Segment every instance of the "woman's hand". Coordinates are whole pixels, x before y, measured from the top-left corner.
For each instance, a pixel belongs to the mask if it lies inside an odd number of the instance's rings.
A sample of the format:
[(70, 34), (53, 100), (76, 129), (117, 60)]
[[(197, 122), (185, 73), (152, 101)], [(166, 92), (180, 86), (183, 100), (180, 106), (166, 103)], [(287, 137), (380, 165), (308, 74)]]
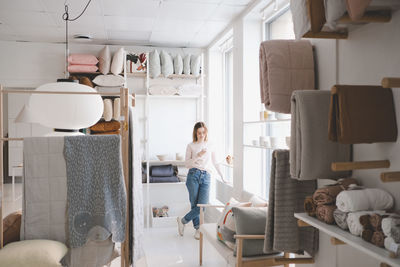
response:
[(198, 158), (199, 157), (201, 157), (208, 151), (206, 149), (202, 149), (201, 151), (197, 153)]

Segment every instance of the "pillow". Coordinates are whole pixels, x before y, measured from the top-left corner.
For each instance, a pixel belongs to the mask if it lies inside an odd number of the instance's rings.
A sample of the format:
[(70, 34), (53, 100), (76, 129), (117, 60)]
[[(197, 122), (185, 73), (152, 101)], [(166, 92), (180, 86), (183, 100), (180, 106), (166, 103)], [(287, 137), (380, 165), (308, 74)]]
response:
[[(267, 214), (267, 208), (255, 207), (248, 207), (244, 208), (240, 207), (233, 207), (232, 209), (236, 226), (236, 234), (241, 235), (264, 235), (266, 226)], [(264, 245), (264, 238), (259, 240), (243, 240), (243, 257), (255, 256), (264, 255), (263, 251)]]
[(99, 62), (97, 58), (93, 55), (89, 54), (70, 54), (72, 55), (68, 56), (68, 62), (72, 65), (76, 64), (77, 65), (95, 65)]
[(91, 80), (87, 77), (80, 77), (79, 79), (79, 83), (85, 85), (89, 86), (90, 87), (94, 88), (94, 86)]
[(104, 104), (103, 117), (105, 121), (111, 121), (113, 112), (112, 111), (112, 100), (110, 99), (104, 99)]
[[(309, 17), (310, 21), (311, 31), (315, 33), (316, 33), (320, 32), (326, 22), (325, 13), (324, 0), (307, 0), (308, 12)], [(333, 0), (336, 1), (338, 0)]]
[(20, 233), (21, 221), (22, 211), (20, 210), (7, 215), (3, 220), (3, 244), (5, 245), (12, 242), (19, 241), (20, 239)]
[(120, 102), (120, 98), (115, 98), (113, 102), (113, 119), (117, 121), (118, 121), (121, 115)]
[(150, 52), (149, 57), (149, 74), (150, 78), (154, 78), (158, 77), (161, 73), (160, 57), (157, 50), (152, 51), (154, 52)]
[(337, 20), (341, 18), (346, 12), (346, 7), (345, 0), (324, 0), (325, 10), (325, 15), (327, 23), (327, 26), (333, 30), (337, 30), (336, 29)]
[(266, 207), (268, 206), (268, 202), (265, 200), (259, 197), (254, 195), (254, 196), (251, 197), (249, 201), (250, 202), (252, 203), (252, 207)]
[(156, 85), (149, 87), (149, 94), (154, 95), (174, 95), (178, 93), (178, 89), (172, 86)]
[(226, 205), (217, 224), (217, 238), (228, 247), (233, 250), (235, 246), (235, 241), (234, 236), (236, 233), (236, 229), (235, 222), (233, 218), (232, 207), (248, 207), (252, 206), (250, 202), (241, 203), (236, 200), (232, 197)]
[(201, 61), (201, 55), (196, 55), (198, 56), (192, 55), (191, 58), (190, 62), (190, 66), (191, 74), (195, 76), (199, 76), (200, 75)]
[(111, 67), (111, 72), (116, 75), (120, 74), (123, 70), (124, 62), (124, 50), (125, 49), (121, 48), (116, 52), (115, 52), (112, 60)]
[(305, 33), (307, 33), (311, 28), (307, 10), (306, 0), (290, 0), (290, 8), (291, 10), (294, 29), (295, 38), (297, 39), (301, 39)]
[(190, 75), (190, 67), (191, 63), (190, 65), (191, 55), (189, 54), (185, 56), (183, 60), (183, 73), (187, 75)]
[(97, 75), (93, 81), (96, 85), (103, 86), (123, 86), (125, 82), (125, 78), (119, 75), (110, 74), (108, 75)]
[(163, 50), (162, 50), (160, 54), (161, 66), (161, 73), (166, 77), (167, 77), (172, 74), (173, 74), (174, 70), (173, 62), (172, 59), (171, 55)]
[(47, 240), (26, 240), (9, 244), (0, 250), (0, 260), (1, 266), (30, 266), (51, 267), (62, 266), (59, 261), (67, 254), (68, 248), (64, 244), (57, 241)]
[(99, 71), (104, 75), (109, 73), (110, 72), (111, 60), (111, 53), (109, 47), (109, 46), (106, 45), (100, 52), (99, 55)]
[(69, 65), (68, 68), (68, 72), (75, 73), (95, 73), (98, 69), (98, 67), (94, 65)]
[(174, 66), (174, 73), (178, 75), (181, 75), (183, 71), (183, 60), (180, 54), (179, 54), (175, 56), (173, 64)]

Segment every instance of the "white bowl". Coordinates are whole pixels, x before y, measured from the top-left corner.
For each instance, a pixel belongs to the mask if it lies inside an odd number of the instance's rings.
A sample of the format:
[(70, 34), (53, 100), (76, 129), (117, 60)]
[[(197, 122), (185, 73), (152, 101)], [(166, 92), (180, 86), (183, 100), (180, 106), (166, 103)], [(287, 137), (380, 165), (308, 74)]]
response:
[(159, 160), (161, 161), (165, 161), (168, 155), (166, 154), (162, 154), (160, 155), (156, 155)]
[(259, 140), (252, 140), (252, 145), (255, 146), (259, 146), (260, 145)]
[(286, 136), (285, 138), (286, 144), (289, 148), (290, 146), (290, 136)]
[(275, 118), (278, 120), (282, 120), (291, 119), (291, 114), (277, 113), (275, 113)]

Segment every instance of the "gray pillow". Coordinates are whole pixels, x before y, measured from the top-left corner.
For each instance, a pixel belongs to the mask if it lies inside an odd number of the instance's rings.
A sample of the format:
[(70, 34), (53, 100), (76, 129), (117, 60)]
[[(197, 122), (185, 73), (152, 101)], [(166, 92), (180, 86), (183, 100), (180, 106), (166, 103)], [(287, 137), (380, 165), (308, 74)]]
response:
[(149, 75), (151, 78), (155, 78), (159, 76), (161, 73), (160, 57), (157, 50), (152, 51), (154, 52), (150, 52), (149, 57)]
[(190, 71), (191, 65), (190, 67), (191, 55), (189, 54), (185, 56), (183, 60), (183, 73), (187, 75), (190, 75)]
[(196, 55), (198, 56), (192, 55), (191, 57), (190, 64), (191, 74), (195, 76), (199, 76), (200, 75), (201, 59), (201, 55)]
[(175, 56), (173, 64), (174, 64), (174, 73), (179, 75), (182, 74), (183, 70), (183, 60), (180, 54), (179, 54)]
[[(235, 221), (236, 227), (236, 235), (264, 235), (265, 231), (267, 216), (267, 208), (255, 207), (233, 207), (232, 210)], [(259, 240), (243, 240), (243, 257), (255, 256), (266, 255), (263, 252), (264, 242), (264, 238)]]
[(172, 74), (173, 74), (174, 70), (173, 61), (171, 55), (163, 50), (162, 50), (160, 54), (161, 62), (161, 73), (166, 77), (167, 77)]

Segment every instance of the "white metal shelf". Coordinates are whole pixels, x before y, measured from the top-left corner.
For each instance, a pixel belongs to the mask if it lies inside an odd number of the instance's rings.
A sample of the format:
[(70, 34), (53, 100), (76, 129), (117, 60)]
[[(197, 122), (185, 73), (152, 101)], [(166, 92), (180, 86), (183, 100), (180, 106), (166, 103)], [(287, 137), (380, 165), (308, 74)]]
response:
[[(178, 74), (172, 74), (166, 77), (165, 76), (161, 74), (160, 76), (153, 78), (149, 78), (152, 79), (166, 78), (171, 79), (192, 79), (196, 80), (202, 78), (202, 76), (201, 75), (195, 76), (196, 75)], [(126, 73), (127, 77), (130, 78), (132, 77), (137, 78), (145, 78), (147, 77), (147, 73), (145, 72), (135, 72), (131, 73)]]
[(274, 149), (276, 148), (262, 146), (248, 145), (245, 144), (242, 146), (246, 147), (255, 148), (268, 149), (269, 150)]
[(371, 243), (365, 241), (360, 237), (353, 235), (349, 232), (345, 231), (338, 227), (334, 225), (329, 225), (320, 221), (319, 220), (304, 213), (295, 213), (294, 217), (301, 220), (327, 234), (332, 237), (334, 237), (355, 248), (378, 260), (388, 264), (392, 266), (396, 266), (400, 267), (400, 258), (390, 258), (390, 252), (385, 249), (376, 246)]
[(277, 119), (273, 120), (269, 119), (271, 120), (250, 121), (243, 122), (243, 124), (251, 124), (268, 123), (276, 123), (289, 122), (292, 120), (290, 119), (283, 119), (279, 120)]
[[(160, 99), (197, 99), (201, 98), (201, 96), (197, 95), (150, 95), (138, 94), (134, 96), (138, 98)], [(202, 97), (204, 98), (206, 97), (204, 96)]]
[(158, 160), (149, 160), (147, 161), (142, 161), (143, 163), (147, 162), (151, 165), (157, 164), (166, 165), (171, 164), (175, 165), (182, 166), (185, 164), (185, 161), (171, 160), (160, 161)]

